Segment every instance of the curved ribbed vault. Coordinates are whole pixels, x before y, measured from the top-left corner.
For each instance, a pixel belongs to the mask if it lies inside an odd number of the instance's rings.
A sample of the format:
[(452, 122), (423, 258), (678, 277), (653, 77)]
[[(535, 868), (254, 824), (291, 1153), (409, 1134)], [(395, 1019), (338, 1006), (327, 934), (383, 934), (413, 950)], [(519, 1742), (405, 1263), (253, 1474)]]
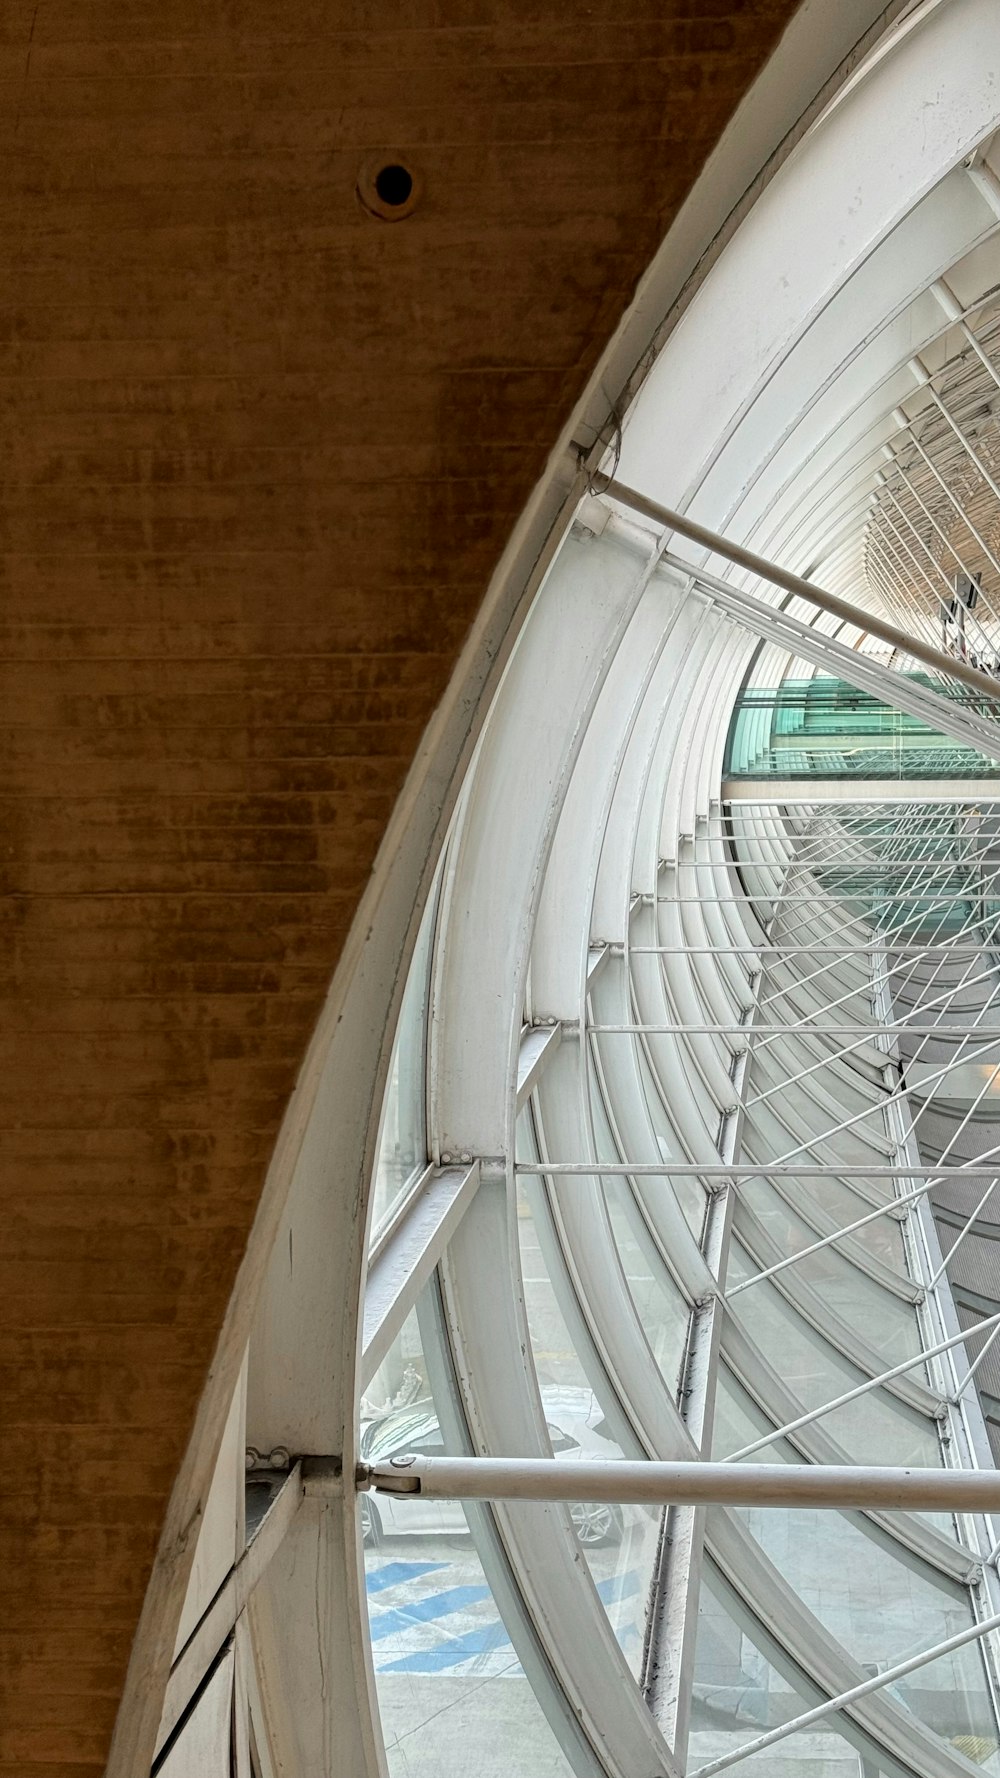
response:
[[(964, 655), (915, 581), (885, 563), (886, 465), (901, 433), (925, 440), (924, 404), (968, 427), (960, 388), (965, 319), (995, 381), (983, 319), (998, 281), (996, 42), (992, 9), (971, 3), (913, 9), (777, 172), (666, 338), (614, 449), (541, 581), (485, 718), (416, 955), (384, 1122), (360, 1358), (364, 1455), (390, 1451), (399, 1413), (419, 1409), (453, 1451), (559, 1458), (568, 1391), (591, 1401), (605, 1445), (635, 1459), (739, 1458), (968, 1469), (991, 1464), (986, 1415), (961, 1335), (973, 1310), (954, 1241), (945, 1266), (927, 1168), (997, 1162), (986, 1095), (996, 1067), (994, 698), (987, 678), (959, 702), (948, 666)], [(503, 1497), (470, 1513), (481, 1579), (565, 1766), (576, 1773), (713, 1772), (767, 1756), (767, 1769), (958, 1778), (997, 1758), (996, 1657), (990, 1637), (1000, 1620), (992, 1517), (863, 1512), (813, 1523), (789, 1512), (668, 1509), (659, 1523), (623, 1507), (609, 1537), (619, 1556), (580, 1561), (581, 1517)], [(447, 1766), (447, 1722), (456, 1718), (477, 1763), (497, 1722), (499, 1670), (467, 1670), (480, 1702), (419, 1680), (419, 1651), (380, 1653), (393, 1613), (381, 1610), (407, 1508), (378, 1495), (364, 1505), (372, 1647), (354, 1651), (378, 1697), (388, 1770), (401, 1772), (429, 1746)], [(850, 624), (712, 550), (692, 544), (659, 501), (853, 600)], [(248, 1428), (291, 1437), (271, 1341), (289, 1288), (273, 1264), (259, 1349), (251, 1348)], [(726, 742), (735, 703), (787, 683), (801, 687), (798, 736), (758, 696), (761, 732), (738, 759)], [(272, 1635), (256, 1657), (295, 1701), (296, 1734), (308, 1745), (310, 1688)], [(787, 740), (841, 763), (762, 782), (757, 755)], [(926, 724), (914, 750), (897, 724), (890, 768), (875, 764), (876, 702)], [(417, 1086), (427, 1168), (405, 1165), (400, 1096), (408, 1073)], [(963, 506), (962, 465), (925, 445), (965, 523), (986, 535), (996, 514)], [(296, 1598), (291, 1561), (261, 1583), (262, 1610), (276, 1623)], [(905, 633), (945, 644), (927, 684), (913, 674)], [(925, 757), (936, 732), (966, 749), (934, 783)], [(827, 1711), (806, 1741), (782, 1732), (809, 1705)], [(899, 625), (895, 647), (865, 631), (868, 612)], [(997, 1312), (982, 1268), (978, 1312), (991, 1332)], [(348, 1574), (357, 1555), (349, 1520), (336, 1532)], [(407, 1605), (432, 1617), (442, 1577)], [(526, 1769), (553, 1749), (538, 1727)], [(940, 1127), (960, 1085), (953, 1129)]]

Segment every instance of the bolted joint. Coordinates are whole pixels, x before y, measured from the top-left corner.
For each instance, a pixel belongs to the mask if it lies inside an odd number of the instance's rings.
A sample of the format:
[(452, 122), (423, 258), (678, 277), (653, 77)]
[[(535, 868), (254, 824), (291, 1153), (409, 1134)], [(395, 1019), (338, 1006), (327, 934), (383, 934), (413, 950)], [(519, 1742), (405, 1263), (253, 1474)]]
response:
[(396, 1494), (420, 1494), (421, 1484), (419, 1476), (411, 1473), (411, 1467), (416, 1460), (415, 1454), (405, 1453), (391, 1457), (387, 1466), (380, 1467), (377, 1477), (373, 1478), (372, 1483), (378, 1492)]

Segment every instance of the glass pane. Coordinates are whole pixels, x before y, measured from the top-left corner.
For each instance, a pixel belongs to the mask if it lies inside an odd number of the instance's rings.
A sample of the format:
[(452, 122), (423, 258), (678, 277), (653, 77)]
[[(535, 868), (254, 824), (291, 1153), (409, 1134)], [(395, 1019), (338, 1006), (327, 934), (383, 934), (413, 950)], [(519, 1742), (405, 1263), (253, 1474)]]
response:
[[(699, 1596), (689, 1747), (689, 1770), (739, 1751), (745, 1744), (813, 1708), (823, 1699), (808, 1683), (779, 1670), (767, 1657), (750, 1633), (751, 1620), (708, 1559)], [(879, 1766), (866, 1760), (839, 1732), (840, 1719), (834, 1715), (734, 1764), (734, 1772), (760, 1778), (878, 1778)]]
[[(748, 1508), (735, 1511), (780, 1573), (814, 1615), (856, 1661), (873, 1671), (885, 1669), (968, 1628), (973, 1620), (968, 1590), (934, 1570), (866, 1515), (822, 1511)], [(901, 1681), (893, 1693), (930, 1727), (947, 1738), (981, 1729), (993, 1719), (979, 1648), (970, 1646)], [(736, 1380), (724, 1371), (719, 1382), (713, 1455), (721, 1457), (769, 1429), (764, 1416)], [(777, 1440), (757, 1460), (797, 1463), (803, 1458), (787, 1441)], [(938, 1530), (954, 1537), (954, 1522), (944, 1514), (935, 1516)]]
[[(643, 1091), (651, 1123), (664, 1161), (676, 1160), (686, 1151), (669, 1122), (661, 1092), (654, 1079), (641, 1042), (634, 1042), (632, 1051)], [(679, 1175), (664, 1180), (664, 1186), (672, 1190), (696, 1239), (700, 1241), (704, 1227), (706, 1211), (706, 1193), (700, 1182), (691, 1176)], [(621, 1042), (622, 1038), (610, 1038), (610, 1042)]]
[(431, 1534), (390, 1540), (366, 1558), (369, 1617), (380, 1714), (390, 1774), (400, 1778), (467, 1778), (470, 1771), (488, 1778), (525, 1777), (561, 1778), (571, 1770), (536, 1700), (504, 1628), (472, 1540)]
[[(518, 1186), (518, 1222), (524, 1294), (537, 1379), (554, 1453), (565, 1460), (618, 1458), (626, 1454), (614, 1437), (563, 1317), (531, 1206), (544, 1188)], [(619, 1642), (634, 1672), (641, 1666), (646, 1611), (658, 1538), (659, 1510), (638, 1507), (576, 1503), (570, 1509), (579, 1542)], [(529, 1117), (523, 1112), (518, 1124), (518, 1157), (525, 1159), (538, 1158)], [(673, 1395), (675, 1387), (665, 1375), (664, 1384)], [(636, 1446), (627, 1453), (631, 1458), (642, 1454)]]
[[(831, 1245), (799, 1261), (793, 1271), (821, 1295), (824, 1302), (851, 1327), (864, 1327), (868, 1341), (877, 1348), (888, 1367), (921, 1349), (914, 1305), (893, 1294)], [(749, 1180), (740, 1187), (740, 1203), (755, 1214), (783, 1258), (813, 1245), (821, 1236), (789, 1206), (782, 1195), (764, 1180)], [(863, 1258), (865, 1229), (853, 1238)], [(813, 1181), (803, 1180), (799, 1188), (805, 1200)], [(857, 1215), (864, 1215), (867, 1209), (858, 1208)]]
[(676, 1398), (687, 1340), (690, 1310), (678, 1287), (661, 1262), (651, 1260), (633, 1232), (633, 1218), (629, 1205), (630, 1189), (626, 1181), (607, 1181), (606, 1192), (612, 1227), (631, 1295), (648, 1341), (655, 1355), (672, 1398)]
[[(361, 1500), (369, 1626), (380, 1716), (391, 1778), (467, 1778), (470, 1771), (482, 1777), (569, 1778), (570, 1769), (533, 1693), (501, 1619), (460, 1502), (365, 1496)], [(370, 1387), (362, 1409), (362, 1456), (383, 1461), (399, 1451), (445, 1452), (446, 1447), (430, 1392), (415, 1311)]]
[(427, 1155), (425, 1089), (426, 1021), (430, 962), (440, 879), (440, 873), (425, 909), (402, 1000), (383, 1109), (373, 1187), (371, 1230), (374, 1237), (404, 1190), (425, 1167)]
[[(866, 1381), (865, 1376), (827, 1341), (781, 1295), (774, 1280), (764, 1280), (731, 1299), (731, 1311), (785, 1385), (795, 1395), (804, 1412), (819, 1407)], [(853, 1460), (868, 1463), (938, 1466), (941, 1461), (939, 1441), (932, 1422), (880, 1387), (823, 1416), (818, 1423), (826, 1428)], [(750, 1276), (757, 1268), (750, 1263), (744, 1249), (734, 1240), (730, 1249), (729, 1282)], [(922, 1366), (916, 1365), (912, 1375), (922, 1381)]]
[[(629, 1182), (619, 1176), (610, 1175), (603, 1182), (608, 1212), (629, 1290), (648, 1341), (658, 1361), (672, 1396), (675, 1400), (690, 1322), (690, 1309), (677, 1284), (656, 1252), (654, 1240), (646, 1226)], [(614, 1163), (621, 1159), (599, 1091), (592, 1097), (595, 1141), (600, 1160)]]
[[(806, 779), (810, 777), (876, 779), (990, 778), (1000, 776), (998, 763), (839, 679), (818, 674), (810, 678), (786, 679), (778, 686), (746, 686), (736, 705), (727, 748), (727, 776), (744, 778)], [(989, 702), (973, 690), (917, 671), (901, 676), (980, 714)]]

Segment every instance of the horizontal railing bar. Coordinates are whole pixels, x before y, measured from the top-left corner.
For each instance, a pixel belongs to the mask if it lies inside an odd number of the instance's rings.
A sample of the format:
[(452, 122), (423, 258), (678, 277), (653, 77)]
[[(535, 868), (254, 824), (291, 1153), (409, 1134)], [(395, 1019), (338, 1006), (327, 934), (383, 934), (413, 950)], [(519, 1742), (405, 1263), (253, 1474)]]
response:
[(690, 1177), (722, 1179), (776, 1177), (809, 1178), (913, 1179), (928, 1178), (935, 1180), (987, 1178), (1000, 1177), (1000, 1159), (993, 1167), (975, 1166), (903, 1166), (831, 1164), (827, 1165), (753, 1164), (722, 1164), (601, 1162), (597, 1159), (584, 1162), (516, 1162), (515, 1173), (531, 1176), (614, 1175), (642, 1177)]
[[(907, 780), (917, 788), (912, 801), (912, 816), (908, 818), (905, 805), (885, 804), (880, 797), (859, 796), (853, 799), (843, 799), (838, 812), (879, 823), (878, 836), (885, 837), (885, 824), (891, 821), (895, 824), (889, 831), (904, 831), (907, 818), (938, 821), (939, 825), (932, 832), (942, 834), (953, 817), (954, 794), (944, 793), (939, 800), (939, 810), (936, 814), (934, 799), (927, 800), (920, 794), (921, 780)], [(795, 784), (796, 794), (783, 798), (805, 812), (797, 818), (815, 823), (828, 822), (831, 818), (828, 799), (807, 797), (805, 780)], [(748, 807), (754, 807), (753, 799), (741, 796), (735, 799), (739, 804), (739, 814), (720, 806), (711, 819), (734, 827), (742, 834), (746, 833), (745, 823)], [(1000, 801), (1000, 795), (974, 799), (978, 808), (985, 807), (992, 815)], [(779, 836), (769, 830), (748, 835), (767, 843), (777, 843)], [(857, 779), (852, 781), (862, 788), (887, 781), (870, 779)], [(695, 841), (714, 838), (710, 833), (685, 835)], [(960, 782), (974, 786), (997, 781), (970, 779)], [(761, 784), (790, 783), (790, 780), (749, 780)], [(761, 807), (772, 807), (771, 798), (761, 797)], [(935, 786), (949, 781), (935, 780)]]
[[(818, 915), (822, 906), (819, 892), (775, 894), (762, 887), (752, 894), (674, 896), (662, 893), (655, 895), (644, 893), (638, 898), (645, 904), (656, 903), (666, 905), (715, 905), (744, 907), (759, 900), (774, 905), (805, 905), (815, 908)], [(897, 905), (908, 905), (912, 903), (940, 903), (946, 898), (962, 901), (1000, 900), (1000, 891), (994, 899), (986, 891), (986, 883), (968, 885), (968, 893), (956, 895), (954, 889), (931, 884), (923, 894), (895, 894), (876, 887), (869, 893), (863, 890), (840, 892), (841, 899), (857, 901), (873, 900), (877, 906), (885, 910)], [(767, 868), (772, 867), (757, 867), (743, 863), (742, 869)], [(816, 887), (821, 893), (823, 886), (821, 881)], [(1000, 884), (1000, 870), (995, 875)]]
[[(592, 1459), (564, 1463), (555, 1458), (431, 1457), (403, 1453), (385, 1463), (358, 1465), (355, 1487), (414, 1497), (608, 1502), (619, 1504), (706, 1504), (784, 1508), (798, 1506), (814, 1508), (991, 1512), (1000, 1510), (1000, 1471), (984, 1470), (897, 1468), (861, 1465), (745, 1464), (692, 1460), (673, 1462)], [(303, 1460), (303, 1490), (306, 1495), (325, 1490), (325, 1468), (312, 1477), (309, 1458)]]
[[(951, 872), (961, 872), (982, 866), (983, 858), (937, 857), (925, 854), (916, 857), (882, 858), (850, 864), (840, 864), (817, 857), (796, 859), (793, 869), (797, 873), (850, 876), (861, 873), (867, 876), (892, 873), (917, 866), (934, 865)], [(781, 865), (779, 859), (740, 859), (734, 860), (744, 869), (770, 871), (780, 875)], [(662, 862), (673, 867), (688, 868), (708, 868), (709, 864), (721, 864), (722, 860), (669, 859)], [(992, 874), (1000, 870), (1000, 865), (994, 864)]]
[(626, 946), (623, 941), (612, 942), (612, 950), (633, 955), (744, 955), (758, 957), (766, 961), (774, 957), (793, 956), (831, 955), (846, 958), (869, 959), (888, 950), (895, 956), (929, 956), (944, 963), (949, 957), (980, 956), (994, 947), (984, 942), (977, 945), (950, 945), (945, 941), (924, 945), (887, 945), (883, 937), (861, 946), (721, 946)]
[[(967, 1026), (921, 1025), (909, 1023), (875, 1024), (815, 1025), (806, 1020), (793, 1023), (755, 1023), (752, 1030), (754, 1036), (767, 1033), (831, 1036), (872, 1036), (902, 1034), (976, 1039), (1000, 1037), (1000, 1026)], [(624, 1023), (620, 1024), (588, 1024), (586, 1031), (599, 1034), (728, 1035), (746, 1037), (751, 1028), (745, 1025), (733, 1024), (679, 1024)]]

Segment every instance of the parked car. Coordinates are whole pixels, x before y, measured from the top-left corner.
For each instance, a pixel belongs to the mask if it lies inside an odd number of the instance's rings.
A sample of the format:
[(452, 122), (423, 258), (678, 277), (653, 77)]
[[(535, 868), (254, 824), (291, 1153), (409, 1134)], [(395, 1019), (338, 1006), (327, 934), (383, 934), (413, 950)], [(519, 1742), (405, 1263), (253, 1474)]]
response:
[[(610, 1460), (621, 1454), (609, 1435), (596, 1399), (587, 1389), (550, 1387), (541, 1392), (553, 1454), (560, 1462), (587, 1459)], [(468, 1524), (461, 1502), (436, 1498), (364, 1493), (360, 1501), (364, 1543), (371, 1548), (388, 1535), (429, 1534), (448, 1535), (467, 1532)], [(359, 1453), (365, 1462), (384, 1463), (401, 1454), (440, 1456), (446, 1451), (433, 1401), (424, 1398), (362, 1425)], [(568, 1505), (579, 1543), (593, 1548), (619, 1542), (624, 1528), (623, 1514), (617, 1504), (573, 1502)]]

